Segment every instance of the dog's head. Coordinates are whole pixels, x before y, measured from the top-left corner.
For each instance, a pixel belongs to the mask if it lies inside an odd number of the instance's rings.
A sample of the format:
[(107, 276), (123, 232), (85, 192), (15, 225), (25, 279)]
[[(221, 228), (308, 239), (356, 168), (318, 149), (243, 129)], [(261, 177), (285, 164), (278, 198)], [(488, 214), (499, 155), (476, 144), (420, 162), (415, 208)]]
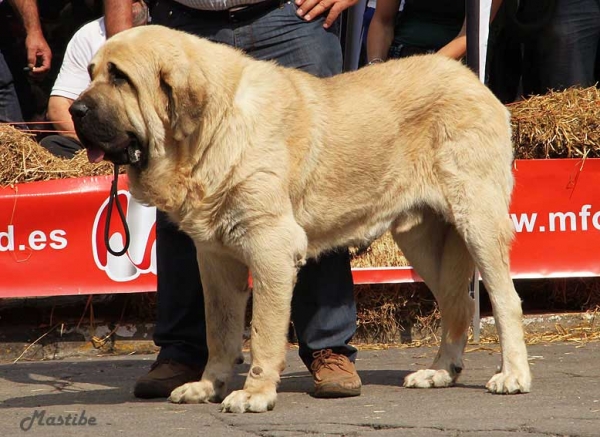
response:
[(143, 26), (124, 31), (109, 39), (93, 58), (88, 68), (92, 83), (69, 108), (78, 137), (86, 149), (90, 162), (98, 162), (104, 159), (119, 164), (130, 164), (143, 167), (154, 152), (160, 154), (165, 142), (182, 141), (197, 128), (203, 105), (206, 81), (201, 69), (193, 59), (199, 55), (194, 53), (196, 38), (189, 35), (159, 26)]

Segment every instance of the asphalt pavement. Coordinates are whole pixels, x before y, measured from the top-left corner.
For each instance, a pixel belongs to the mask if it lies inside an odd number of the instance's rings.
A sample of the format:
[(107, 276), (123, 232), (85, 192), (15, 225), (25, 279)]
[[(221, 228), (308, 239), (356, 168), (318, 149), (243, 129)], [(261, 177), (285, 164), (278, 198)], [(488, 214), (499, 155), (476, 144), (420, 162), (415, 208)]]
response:
[[(553, 343), (529, 346), (528, 351), (534, 379), (532, 392), (524, 395), (491, 395), (483, 388), (500, 363), (498, 345), (468, 346), (463, 374), (455, 387), (443, 389), (406, 389), (401, 386), (403, 378), (410, 372), (428, 366), (438, 349), (432, 347), (360, 351), (357, 367), (363, 382), (362, 395), (354, 398), (338, 399), (315, 399), (309, 395), (312, 379), (293, 349), (288, 352), (288, 366), (282, 377), (277, 404), (272, 412), (237, 414), (220, 413), (218, 404), (176, 405), (162, 400), (144, 401), (133, 398), (132, 387), (136, 378), (146, 372), (154, 359), (155, 355), (104, 356), (47, 361), (0, 364), (0, 436), (161, 436), (207, 436), (211, 437), (232, 436), (292, 437), (299, 436), (439, 437), (446, 436), (484, 437), (600, 436), (600, 342), (584, 343)], [(248, 363), (236, 367), (236, 375), (231, 388), (236, 389), (242, 387)]]

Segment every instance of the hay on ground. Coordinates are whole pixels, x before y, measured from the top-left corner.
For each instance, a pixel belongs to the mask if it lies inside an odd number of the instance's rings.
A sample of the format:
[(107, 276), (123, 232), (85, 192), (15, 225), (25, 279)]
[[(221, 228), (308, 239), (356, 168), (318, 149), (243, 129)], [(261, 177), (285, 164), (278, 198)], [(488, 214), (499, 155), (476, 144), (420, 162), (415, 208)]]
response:
[[(597, 307), (584, 312), (586, 321), (583, 321), (576, 326), (570, 326), (566, 328), (559, 323), (555, 324), (554, 328), (539, 332), (530, 332), (525, 327), (525, 340), (528, 345), (544, 343), (569, 342), (583, 345), (589, 342), (600, 341), (600, 325), (598, 322), (600, 307)], [(497, 334), (492, 334), (480, 337), (480, 344), (499, 344), (499, 338)], [(472, 337), (468, 338), (471, 342)]]

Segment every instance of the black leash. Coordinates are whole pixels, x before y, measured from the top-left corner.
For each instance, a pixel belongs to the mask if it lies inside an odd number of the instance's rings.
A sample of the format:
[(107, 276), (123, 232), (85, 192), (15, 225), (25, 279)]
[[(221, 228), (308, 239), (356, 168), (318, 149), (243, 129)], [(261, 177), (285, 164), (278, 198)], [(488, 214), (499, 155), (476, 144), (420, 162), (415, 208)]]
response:
[[(104, 231), (104, 239), (105, 245), (109, 253), (115, 256), (122, 256), (127, 252), (130, 242), (130, 233), (122, 207), (118, 199), (118, 191), (117, 187), (118, 183), (118, 178), (119, 166), (114, 163), (114, 177), (111, 186), (107, 210), (107, 218)], [(122, 224), (125, 232), (125, 238), (123, 250), (117, 252), (112, 249), (109, 242), (110, 224), (112, 216), (112, 210), (115, 203)]]

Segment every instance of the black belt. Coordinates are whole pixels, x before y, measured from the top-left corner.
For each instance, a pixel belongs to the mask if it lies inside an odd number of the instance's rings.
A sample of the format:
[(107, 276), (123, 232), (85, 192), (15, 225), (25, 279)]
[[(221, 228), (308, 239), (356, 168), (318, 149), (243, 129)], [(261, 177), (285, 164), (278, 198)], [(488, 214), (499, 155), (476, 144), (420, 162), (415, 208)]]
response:
[(247, 21), (255, 19), (283, 6), (288, 1), (284, 0), (265, 0), (258, 3), (237, 6), (226, 10), (202, 10), (188, 7), (174, 0), (161, 0), (169, 4), (171, 8), (177, 12), (181, 12), (191, 16), (196, 16), (205, 20), (219, 20), (233, 23)]

